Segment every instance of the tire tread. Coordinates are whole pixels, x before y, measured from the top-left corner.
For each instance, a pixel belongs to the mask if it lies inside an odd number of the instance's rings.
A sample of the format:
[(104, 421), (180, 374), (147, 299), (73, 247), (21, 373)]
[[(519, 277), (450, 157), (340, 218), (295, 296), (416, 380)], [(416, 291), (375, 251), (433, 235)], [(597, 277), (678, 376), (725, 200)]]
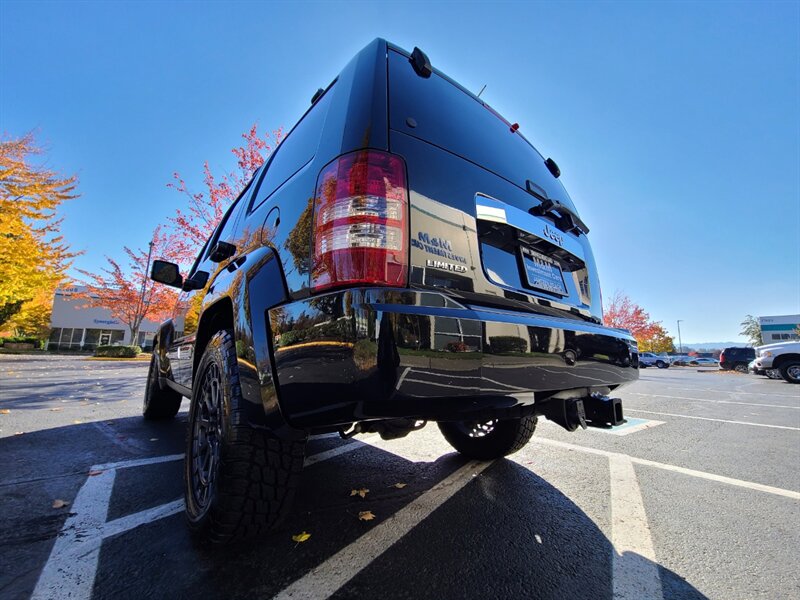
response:
[[(226, 543), (262, 535), (277, 526), (289, 513), (304, 461), (305, 443), (301, 441), (284, 440), (269, 436), (266, 431), (249, 426), (241, 393), (233, 334), (228, 329), (213, 335), (206, 349), (219, 349), (229, 387), (231, 409), (226, 429), (230, 437), (223, 437), (216, 495), (204, 521), (190, 524), (203, 538), (215, 543)], [(191, 476), (187, 467), (185, 477)], [(191, 428), (186, 435), (191, 437)]]

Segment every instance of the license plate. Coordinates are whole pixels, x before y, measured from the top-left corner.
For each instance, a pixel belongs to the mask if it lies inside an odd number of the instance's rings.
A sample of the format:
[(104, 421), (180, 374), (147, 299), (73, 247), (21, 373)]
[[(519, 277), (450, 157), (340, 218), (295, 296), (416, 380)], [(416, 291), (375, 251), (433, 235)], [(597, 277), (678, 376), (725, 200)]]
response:
[(567, 292), (563, 277), (561, 267), (552, 259), (544, 255), (527, 248), (522, 248), (521, 251), (527, 280), (530, 287), (550, 293), (563, 296), (567, 296)]

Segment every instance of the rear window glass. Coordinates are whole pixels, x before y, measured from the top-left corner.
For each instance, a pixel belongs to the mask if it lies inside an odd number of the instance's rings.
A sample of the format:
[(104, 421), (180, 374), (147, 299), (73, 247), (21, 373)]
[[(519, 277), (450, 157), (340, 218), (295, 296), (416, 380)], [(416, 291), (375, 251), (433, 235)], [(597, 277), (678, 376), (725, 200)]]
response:
[(313, 158), (316, 152), (332, 95), (332, 86), (326, 92), (302, 118), (285, 139), (279, 144), (268, 166), (252, 205), (252, 209), (260, 205), (279, 187), (291, 177)]
[[(527, 179), (545, 189), (549, 197), (574, 209), (572, 202), (560, 181), (549, 172), (542, 157), (522, 136), (511, 132), (509, 126), (481, 102), (468, 94), (445, 78), (435, 73), (426, 79), (417, 75), (407, 58), (398, 52), (389, 51), (390, 128), (434, 144), (485, 168), (525, 189)], [(412, 129), (405, 124), (409, 116), (418, 124)]]

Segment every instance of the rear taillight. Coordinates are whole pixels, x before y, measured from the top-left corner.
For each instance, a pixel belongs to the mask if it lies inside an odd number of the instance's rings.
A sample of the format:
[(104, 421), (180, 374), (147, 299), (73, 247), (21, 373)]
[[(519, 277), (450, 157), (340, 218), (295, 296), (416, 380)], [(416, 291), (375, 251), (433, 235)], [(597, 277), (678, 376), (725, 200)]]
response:
[(325, 167), (319, 175), (314, 205), (313, 262), (311, 273), (311, 288), (315, 291), (338, 286), (358, 284), (385, 286), (405, 286), (407, 281), (408, 261), (408, 195), (404, 162), (400, 157), (376, 150), (364, 150), (341, 156)]

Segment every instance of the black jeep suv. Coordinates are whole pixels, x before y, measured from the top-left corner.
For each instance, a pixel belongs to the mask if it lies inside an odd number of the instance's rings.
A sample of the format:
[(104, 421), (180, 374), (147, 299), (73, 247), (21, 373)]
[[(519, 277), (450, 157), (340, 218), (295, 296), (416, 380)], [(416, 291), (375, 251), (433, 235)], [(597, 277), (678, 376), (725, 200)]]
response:
[(175, 264), (155, 260), (151, 278), (182, 289), (177, 311), (157, 332), (144, 403), (145, 418), (168, 418), (176, 415), (183, 395), (191, 399), (185, 463), (185, 506), (191, 528), (207, 539), (225, 541), (269, 530), (287, 513), (303, 462), (305, 441), (310, 434), (339, 431), (343, 436), (376, 431), (386, 438), (401, 437), (433, 420), (456, 451), (483, 461), (516, 452), (530, 439), (540, 415), (571, 431), (587, 425), (610, 427), (623, 422), (621, 402), (608, 394), (639, 376), (636, 341), (625, 331), (603, 327), (600, 285), (585, 226), (559, 179), (560, 170), (552, 159), (545, 160), (519, 131), (483, 101), (435, 69), (421, 50), (409, 53), (378, 38), (361, 51), (326, 89), (316, 92), (309, 109), (263, 165), (225, 215), (184, 279)]
[(754, 360), (756, 356), (754, 348), (744, 347), (727, 347), (721, 353), (719, 359), (719, 365), (722, 370), (735, 370), (743, 373), (747, 373), (749, 363)]

